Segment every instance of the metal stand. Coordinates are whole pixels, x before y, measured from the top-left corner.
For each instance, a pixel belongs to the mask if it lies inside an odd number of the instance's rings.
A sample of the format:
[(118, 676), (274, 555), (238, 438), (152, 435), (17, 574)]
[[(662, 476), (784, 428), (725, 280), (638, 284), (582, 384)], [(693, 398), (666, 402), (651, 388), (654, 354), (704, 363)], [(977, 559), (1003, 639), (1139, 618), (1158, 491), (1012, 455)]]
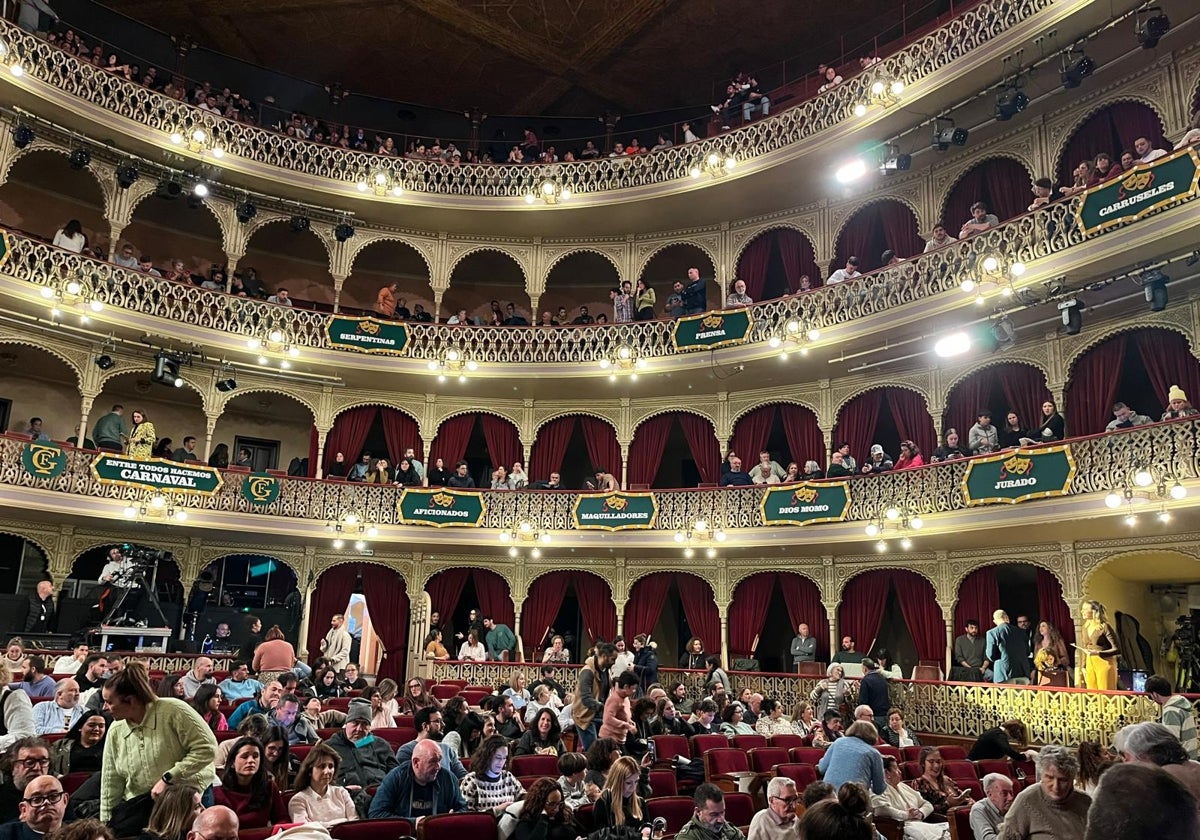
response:
[(156, 592), (148, 583), (143, 573), (139, 571), (133, 577), (132, 582), (136, 585), (129, 587), (119, 587), (121, 591), (120, 595), (108, 614), (116, 616), (131, 592), (140, 587), (146, 594), (150, 603), (157, 614), (159, 621), (158, 627), (169, 627), (170, 623), (166, 619)]

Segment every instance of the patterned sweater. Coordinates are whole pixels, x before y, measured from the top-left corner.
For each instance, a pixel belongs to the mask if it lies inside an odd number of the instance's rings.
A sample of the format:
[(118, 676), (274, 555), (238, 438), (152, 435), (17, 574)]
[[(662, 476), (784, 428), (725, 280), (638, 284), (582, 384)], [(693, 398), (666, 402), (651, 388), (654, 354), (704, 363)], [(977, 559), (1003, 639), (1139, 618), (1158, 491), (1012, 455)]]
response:
[(504, 803), (515, 801), (523, 797), (526, 791), (520, 781), (508, 771), (504, 771), (496, 780), (490, 780), (473, 772), (467, 774), (460, 782), (461, 793), (471, 811), (488, 811)]

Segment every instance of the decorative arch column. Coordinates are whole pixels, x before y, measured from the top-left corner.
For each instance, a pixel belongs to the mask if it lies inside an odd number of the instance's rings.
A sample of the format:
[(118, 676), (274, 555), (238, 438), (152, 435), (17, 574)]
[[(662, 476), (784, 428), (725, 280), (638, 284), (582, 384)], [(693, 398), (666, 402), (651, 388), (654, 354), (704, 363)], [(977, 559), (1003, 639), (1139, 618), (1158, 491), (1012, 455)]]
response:
[(335, 314), (340, 312), (340, 298), (344, 283), (348, 275), (344, 274), (332, 274), (334, 289), (333, 311)]
[(81, 391), (81, 414), (77, 439), (81, 446), (87, 437), (87, 430), (89, 416), (93, 407), (95, 398), (99, 396), (99, 391)]
[(298, 651), (298, 657), (303, 661), (309, 659), (309, 653), (306, 649), (307, 639), (309, 631), (312, 601), (317, 579), (316, 568), (317, 564), (315, 546), (305, 546), (305, 557), (296, 572), (297, 584), (301, 594), (302, 611), (297, 643), (302, 649)]

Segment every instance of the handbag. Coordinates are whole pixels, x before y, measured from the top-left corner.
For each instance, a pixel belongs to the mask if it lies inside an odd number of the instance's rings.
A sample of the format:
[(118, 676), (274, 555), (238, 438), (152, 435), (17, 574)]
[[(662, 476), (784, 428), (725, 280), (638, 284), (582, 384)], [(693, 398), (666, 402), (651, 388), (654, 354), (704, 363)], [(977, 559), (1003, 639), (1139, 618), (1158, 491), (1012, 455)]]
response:
[(135, 837), (141, 834), (147, 827), (153, 806), (153, 801), (151, 793), (147, 792), (117, 804), (113, 809), (108, 825), (118, 837)]

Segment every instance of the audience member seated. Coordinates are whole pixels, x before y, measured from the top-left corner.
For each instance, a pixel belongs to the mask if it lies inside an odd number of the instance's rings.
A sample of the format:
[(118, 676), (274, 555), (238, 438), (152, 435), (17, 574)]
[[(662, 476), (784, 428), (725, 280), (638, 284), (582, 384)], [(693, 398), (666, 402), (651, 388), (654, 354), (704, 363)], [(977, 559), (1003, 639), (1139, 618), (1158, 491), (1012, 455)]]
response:
[(818, 73), (824, 80), (823, 84), (818, 88), (818, 94), (822, 94), (839, 85), (843, 82), (843, 78), (837, 73), (836, 67), (822, 64), (818, 69)]
[(240, 825), (244, 828), (259, 828), (289, 821), (287, 810), (284, 806), (282, 796), (273, 778), (267, 769), (261, 744), (253, 738), (242, 738), (236, 742), (221, 780), (222, 784), (213, 791), (215, 804), (227, 806), (238, 815)]
[(842, 728), (842, 719), (840, 711), (835, 708), (830, 708), (823, 713), (820, 724), (813, 733), (812, 746), (823, 749), (827, 749), (844, 735)]
[(468, 772), (460, 760), (457, 752), (451, 745), (442, 740), (445, 729), (445, 720), (442, 712), (433, 707), (427, 707), (417, 711), (414, 717), (414, 724), (417, 731), (416, 738), (399, 747), (396, 753), (396, 759), (398, 766), (411, 762), (412, 753), (418, 743), (425, 740), (432, 740), (437, 743), (442, 753), (442, 766), (450, 771), (460, 781)]
[(315, 744), (319, 739), (317, 733), (299, 713), (300, 707), (300, 698), (294, 694), (287, 694), (281, 697), (274, 710), (269, 713), (269, 719), (285, 731), (289, 744)]
[(189, 785), (169, 785), (154, 802), (146, 829), (137, 840), (186, 840), (195, 819), (204, 810), (201, 800), (201, 791)]
[(1089, 796), (1075, 789), (1074, 782), (1078, 772), (1078, 761), (1067, 748), (1057, 745), (1047, 745), (1040, 750), (1036, 763), (1038, 783), (1030, 785), (1017, 795), (1005, 817), (999, 840), (1031, 840), (1035, 838), (1050, 837), (1060, 840), (1083, 840), (1091, 800)]
[(999, 220), (995, 215), (989, 212), (987, 206), (982, 202), (975, 202), (971, 207), (972, 218), (964, 223), (959, 233), (959, 239), (965, 238), (971, 235), (984, 232), (999, 225)]
[(1027, 210), (1031, 212), (1046, 206), (1052, 201), (1053, 185), (1050, 179), (1042, 177), (1035, 180), (1031, 190), (1034, 196), (1032, 203), (1028, 206)]
[(913, 782), (913, 786), (933, 807), (933, 813), (927, 817), (930, 821), (945, 822), (950, 809), (974, 804), (969, 791), (961, 791), (954, 780), (944, 774), (944, 761), (937, 747), (922, 747), (917, 763), (923, 774)]
[(227, 702), (235, 702), (239, 700), (252, 697), (261, 692), (264, 684), (249, 676), (249, 666), (245, 660), (234, 660), (231, 665), (230, 675), (219, 684), (222, 693)]
[(294, 793), (288, 803), (289, 821), (297, 823), (319, 823), (327, 828), (341, 822), (358, 819), (358, 815), (352, 798), (347, 789), (334, 783), (340, 772), (340, 755), (326, 744), (316, 744), (302, 762), (294, 784)]
[(1025, 428), (1016, 412), (1010, 410), (1006, 415), (1006, 424), (999, 434), (1000, 448), (1007, 449), (1028, 445), (1031, 439), (1030, 432)]
[(881, 733), (882, 738), (890, 745), (899, 749), (912, 746), (922, 746), (919, 738), (907, 727), (902, 709), (897, 708), (890, 708), (887, 715), (887, 725)]
[(476, 486), (474, 480), (469, 474), (469, 468), (466, 461), (459, 461), (456, 465), (454, 474), (449, 477), (445, 485), (451, 488), (468, 489), (474, 489)]
[[(26, 734), (42, 735), (65, 732), (70, 728), (73, 718), (78, 719), (80, 692), (79, 685), (74, 679), (68, 678), (57, 683), (52, 701), (40, 703), (30, 710), (32, 731)], [(20, 711), (15, 702), (11, 711), (8, 705), (8, 697), (4, 701), (4, 722), (10, 734), (17, 734), (12, 727)]]
[(597, 830), (607, 828), (620, 828), (628, 826), (639, 830), (647, 815), (644, 799), (639, 793), (642, 772), (637, 761), (627, 755), (616, 759), (607, 770), (603, 790), (593, 807), (593, 828)]
[(1188, 753), (1179, 738), (1161, 723), (1145, 722), (1122, 727), (1116, 734), (1114, 745), (1123, 762), (1159, 768), (1176, 779), (1200, 801), (1200, 764), (1188, 758)]
[(1200, 414), (1198, 410), (1194, 408), (1188, 400), (1184, 391), (1177, 385), (1172, 385), (1169, 390), (1167, 407), (1159, 420), (1164, 421)]
[(40, 840), (48, 835), (60, 833), (70, 796), (63, 791), (62, 783), (52, 775), (40, 775), (30, 781), (23, 789), (23, 796), (19, 805), (19, 821), (7, 823), (0, 827), (0, 839), (5, 840)]
[(684, 717), (678, 713), (675, 703), (669, 697), (657, 700), (655, 718), (651, 723), (651, 735), (682, 735), (688, 738), (694, 733)]
[(826, 282), (827, 285), (831, 285), (860, 277), (861, 273), (857, 270), (859, 262), (857, 256), (850, 256), (847, 260), (845, 266), (832, 272)]
[(727, 296), (725, 303), (726, 308), (730, 309), (750, 306), (755, 301), (746, 294), (746, 283), (740, 279), (735, 281), (732, 288)]
[(890, 471), (894, 465), (893, 459), (885, 452), (880, 444), (873, 444), (870, 449), (869, 455), (860, 471), (864, 474), (875, 474)]
[(384, 778), (370, 804), (369, 817), (373, 819), (403, 819), (414, 820), (427, 816), (470, 810), (454, 775), (441, 766), (442, 754), (438, 745), (431, 740), (424, 740), (414, 747), (411, 761), (407, 765), (395, 765)]
[(547, 707), (542, 709), (530, 723), (529, 729), (524, 732), (513, 748), (513, 755), (560, 755), (566, 750), (560, 737), (561, 731), (558, 721), (558, 716), (552, 708)]
[(372, 735), (371, 716), (369, 705), (361, 702), (351, 702), (343, 729), (324, 742), (340, 756), (337, 783), (351, 791), (356, 791), (380, 784), (388, 773), (398, 766), (390, 745), (384, 740)]
[(794, 780), (780, 775), (770, 779), (766, 792), (766, 808), (755, 813), (750, 825), (747, 840), (799, 840), (796, 806), (800, 800)]
[(742, 469), (742, 460), (736, 456), (730, 459), (730, 463), (729, 470), (724, 473), (721, 478), (721, 486), (725, 487), (736, 486), (752, 486), (754, 482), (750, 475)]
[(991, 414), (989, 409), (981, 409), (977, 415), (977, 422), (969, 429), (968, 442), (968, 447), (973, 455), (980, 455), (987, 454), (999, 450), (999, 435), (998, 431), (991, 421)]
[(755, 725), (755, 732), (769, 737), (773, 735), (793, 734), (794, 730), (790, 721), (784, 716), (782, 705), (777, 701), (771, 698), (761, 700), (759, 715)]
[(726, 809), (723, 792), (715, 784), (705, 783), (697, 787), (693, 797), (694, 811), (692, 817), (676, 835), (677, 840), (742, 840), (743, 836), (740, 829), (728, 823), (725, 814)]
[(971, 807), (969, 821), (975, 840), (996, 840), (999, 835), (1004, 819), (1012, 804), (1014, 797), (1014, 788), (1012, 780), (1008, 776), (998, 773), (991, 773), (984, 776), (981, 783), (985, 796)]
[(1139, 840), (1144, 837), (1159, 840), (1187, 840), (1200, 836), (1200, 816), (1197, 810), (1198, 800), (1176, 780), (1160, 770), (1136, 765), (1117, 765), (1106, 772), (1087, 812), (1086, 840)]
[(20, 817), (19, 805), (26, 787), (32, 780), (49, 772), (51, 763), (49, 747), (42, 739), (34, 736), (25, 736), (12, 741), (5, 751), (3, 764), (7, 769), (0, 773), (0, 823), (7, 823)]
[(956, 237), (949, 236), (944, 225), (939, 223), (933, 227), (931, 239), (927, 240), (924, 248), (923, 253), (927, 253), (941, 247), (958, 241)]
[(904, 837), (910, 840), (950, 840), (949, 823), (931, 824), (924, 821), (933, 813), (933, 806), (911, 787), (903, 783), (900, 765), (895, 757), (889, 755), (882, 758), (887, 789), (881, 794), (875, 794), (872, 798), (874, 816), (888, 818), (904, 824)]
[(853, 475), (853, 470), (845, 465), (845, 457), (840, 450), (835, 450), (831, 455), (830, 465), (826, 473), (826, 478), (835, 478), (848, 477)]
[(1065, 422), (1062, 415), (1058, 413), (1056, 404), (1051, 400), (1046, 400), (1042, 406), (1043, 418), (1038, 428), (1031, 437), (1043, 444), (1056, 442), (1065, 439)]
[(420, 710), (425, 708), (440, 709), (441, 704), (430, 693), (424, 680), (419, 677), (410, 677), (407, 683), (408, 690), (399, 706), (400, 713), (414, 715)]
[(235, 729), (239, 728), (242, 721), (250, 715), (267, 715), (276, 708), (280, 699), (283, 695), (283, 686), (278, 678), (272, 678), (258, 694), (257, 698), (240, 704), (234, 710), (228, 718), (228, 726)]
[(193, 707), (210, 728), (215, 732), (228, 730), (228, 724), (225, 715), (219, 710), (223, 699), (219, 687), (211, 682), (202, 686), (192, 699)]
[(1166, 156), (1167, 152), (1159, 148), (1155, 148), (1149, 139), (1145, 137), (1138, 137), (1134, 142), (1134, 150), (1137, 156), (1136, 161), (1139, 164), (1147, 164)]
[(1122, 402), (1116, 402), (1113, 406), (1114, 419), (1107, 424), (1105, 431), (1110, 432), (1120, 429), (1124, 429), (1139, 425), (1146, 425), (1153, 422), (1149, 416), (1139, 414)]
[(1111, 156), (1105, 152), (1101, 152), (1094, 159), (1094, 185), (1098, 184), (1113, 178), (1123, 173), (1122, 167), (1117, 163), (1113, 161)]
[(338, 678), (337, 672), (331, 665), (315, 672), (313, 677), (314, 691), (316, 697), (322, 699), (338, 698), (346, 695), (347, 690)]
[(84, 709), (72, 724), (65, 737), (52, 744), (50, 772), (60, 776), (70, 773), (101, 771), (106, 733), (111, 723), (111, 718), (104, 712)]
[(917, 445), (911, 440), (901, 441), (900, 456), (895, 465), (895, 469), (900, 470), (913, 468), (924, 466), (924, 459)]

